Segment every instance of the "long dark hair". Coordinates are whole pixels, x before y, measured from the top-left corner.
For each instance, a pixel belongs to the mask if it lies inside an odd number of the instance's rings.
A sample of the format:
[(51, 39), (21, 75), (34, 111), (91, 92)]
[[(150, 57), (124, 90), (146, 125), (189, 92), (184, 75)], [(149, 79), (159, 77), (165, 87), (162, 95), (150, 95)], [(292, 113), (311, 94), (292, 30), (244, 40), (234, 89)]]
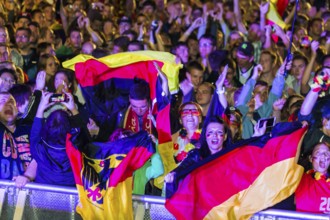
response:
[[(203, 159), (211, 155), (211, 151), (209, 149), (206, 139), (206, 132), (207, 126), (211, 123), (218, 123), (223, 125), (224, 127), (224, 131), (226, 135), (228, 132), (228, 128), (226, 124), (223, 119), (217, 116), (213, 116), (208, 119), (208, 120), (204, 122), (203, 129), (201, 134), (200, 141), (201, 146), (200, 151), (201, 156)], [(225, 143), (224, 141), (224, 146), (227, 141), (228, 141), (228, 137)]]
[(69, 114), (66, 111), (62, 110), (55, 110), (48, 116), (42, 130), (41, 136), (44, 141), (45, 141), (49, 144), (56, 144), (65, 145), (66, 137), (66, 135), (70, 130)]

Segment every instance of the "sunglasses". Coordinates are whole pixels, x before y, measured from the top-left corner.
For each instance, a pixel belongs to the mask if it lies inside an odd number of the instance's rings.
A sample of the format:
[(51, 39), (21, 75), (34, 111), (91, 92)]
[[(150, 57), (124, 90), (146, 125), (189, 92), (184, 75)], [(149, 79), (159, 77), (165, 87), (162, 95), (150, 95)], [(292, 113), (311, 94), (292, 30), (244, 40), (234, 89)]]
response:
[(184, 117), (189, 115), (194, 116), (200, 116), (200, 112), (196, 109), (185, 109), (181, 111), (181, 117)]

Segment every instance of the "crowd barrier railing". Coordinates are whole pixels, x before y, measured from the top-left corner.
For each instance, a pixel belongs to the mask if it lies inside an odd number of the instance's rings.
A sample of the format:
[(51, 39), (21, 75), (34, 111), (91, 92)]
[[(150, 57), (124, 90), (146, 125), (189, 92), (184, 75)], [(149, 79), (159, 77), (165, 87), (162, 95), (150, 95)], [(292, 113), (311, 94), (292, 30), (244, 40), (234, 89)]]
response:
[[(27, 184), (24, 188), (20, 189), (16, 187), (14, 181), (0, 180), (0, 219), (6, 219), (22, 220), (20, 219), (46, 220), (59, 219), (64, 220), (68, 219), (72, 220), (81, 219), (80, 215), (75, 212), (75, 208), (78, 203), (79, 198), (76, 189), (72, 187), (66, 187), (31, 183)], [(169, 220), (176, 219), (164, 208), (165, 198), (154, 196), (145, 196), (133, 195), (133, 202), (135, 219)], [(276, 210), (267, 210), (255, 214), (251, 219), (254, 220), (295, 220), (299, 219), (322, 220), (330, 220), (330, 216), (290, 211)]]

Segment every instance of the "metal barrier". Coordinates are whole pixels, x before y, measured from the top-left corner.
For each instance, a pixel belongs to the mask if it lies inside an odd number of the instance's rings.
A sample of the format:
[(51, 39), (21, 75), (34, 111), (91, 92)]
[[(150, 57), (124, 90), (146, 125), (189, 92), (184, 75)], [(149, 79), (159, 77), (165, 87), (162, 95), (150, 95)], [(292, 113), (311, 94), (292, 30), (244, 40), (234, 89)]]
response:
[[(70, 187), (62, 187), (50, 185), (46, 185), (31, 183), (27, 184), (23, 189), (16, 188), (13, 181), (0, 180), (0, 219), (11, 219), (18, 220), (22, 219), (31, 220), (50, 220), (54, 219), (69, 220), (82, 219), (75, 211), (76, 204), (78, 203), (77, 189)], [(143, 196), (133, 195), (133, 202), (135, 219), (169, 220), (176, 219), (164, 208), (165, 199), (161, 197), (151, 196)], [(278, 210), (267, 210), (256, 214), (250, 219), (255, 220), (286, 220), (309, 219), (330, 220), (330, 216)]]

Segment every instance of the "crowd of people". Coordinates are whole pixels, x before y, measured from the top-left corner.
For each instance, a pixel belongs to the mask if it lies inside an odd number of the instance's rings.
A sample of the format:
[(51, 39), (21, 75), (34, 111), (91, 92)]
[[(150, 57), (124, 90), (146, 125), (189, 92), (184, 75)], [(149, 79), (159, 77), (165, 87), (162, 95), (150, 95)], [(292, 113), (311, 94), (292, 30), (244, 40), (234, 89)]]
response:
[[(105, 0), (1, 0), (0, 8), (0, 132), (2, 139), (1, 167), (0, 178), (15, 181), (19, 188), (30, 182), (71, 186), (75, 185), (70, 163), (65, 150), (66, 134), (74, 127), (87, 127), (92, 141), (110, 141), (120, 139), (142, 130), (148, 131), (157, 148), (157, 140), (155, 119), (150, 114), (149, 86), (144, 82), (136, 82), (129, 92), (127, 99), (128, 106), (111, 113), (109, 120), (96, 119), (87, 107), (74, 71), (62, 67), (62, 63), (81, 53), (99, 58), (118, 53), (146, 50), (170, 52), (176, 57), (176, 62), (182, 64), (178, 78), (180, 91), (170, 95), (165, 83), (162, 90), (171, 100), (171, 129), (173, 137), (173, 159), (178, 167), (201, 160), (242, 140), (266, 133), (266, 123), (258, 123), (259, 119), (275, 117), (276, 123), (298, 121), (309, 128), (303, 142), (300, 162), (305, 168), (307, 173), (302, 182), (319, 181), (329, 182), (330, 148), (330, 107), (329, 97), (330, 75), (330, 1), (304, 0), (295, 5), (295, 1), (290, 1), (284, 11), (282, 24), (270, 23), (267, 14), (272, 8), (271, 3), (258, 0), (140, 0), (113, 1)], [(160, 195), (162, 189), (156, 186), (153, 180), (163, 174), (167, 182), (173, 181), (176, 172), (165, 173), (162, 165), (164, 157), (157, 151), (148, 163), (135, 173), (134, 193)], [(216, 97), (224, 113), (215, 115), (204, 123), (211, 103)], [(320, 205), (311, 211), (306, 205), (297, 204), (298, 211), (329, 212), (328, 205)], [(325, 190), (312, 198), (316, 200), (320, 197), (330, 198), (330, 185)], [(308, 195), (304, 189), (305, 185), (298, 187), (297, 197), (304, 198)], [(156, 67), (165, 82), (167, 77)]]

